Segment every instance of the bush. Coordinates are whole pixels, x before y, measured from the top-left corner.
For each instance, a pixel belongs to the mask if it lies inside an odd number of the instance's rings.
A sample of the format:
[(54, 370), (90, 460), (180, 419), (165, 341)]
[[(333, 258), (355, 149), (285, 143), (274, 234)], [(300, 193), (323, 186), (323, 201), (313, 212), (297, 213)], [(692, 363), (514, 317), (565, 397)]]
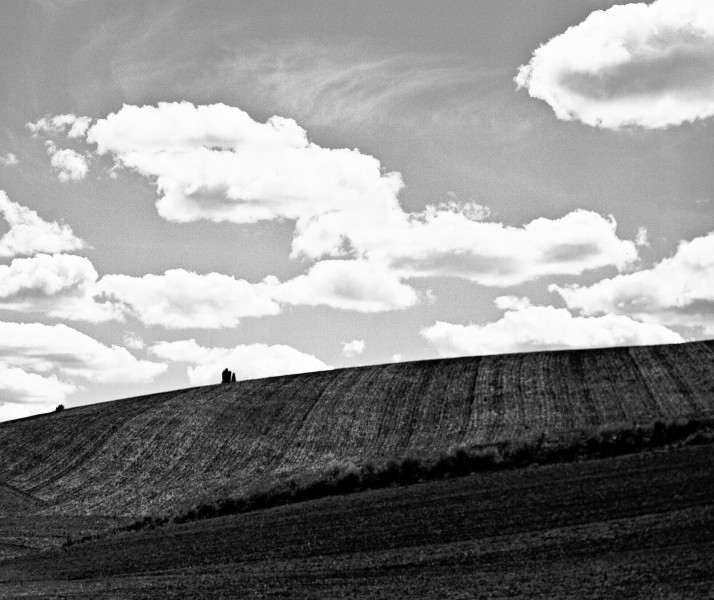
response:
[(60, 412), (65, 410), (65, 408), (63, 404), (61, 404), (56, 407), (55, 412)]

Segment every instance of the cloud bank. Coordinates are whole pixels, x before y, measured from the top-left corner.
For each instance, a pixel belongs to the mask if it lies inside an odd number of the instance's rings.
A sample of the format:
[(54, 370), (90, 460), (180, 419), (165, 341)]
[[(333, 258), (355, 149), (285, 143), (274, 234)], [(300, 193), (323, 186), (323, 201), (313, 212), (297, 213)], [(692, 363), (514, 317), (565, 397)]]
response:
[(50, 326), (39, 323), (12, 323), (0, 321), (0, 362), (7, 366), (45, 375), (55, 372), (68, 377), (78, 377), (96, 383), (147, 383), (166, 370), (166, 364), (136, 359), (127, 349), (115, 345), (107, 346), (91, 337), (63, 324), (58, 324)]
[(216, 273), (201, 275), (181, 269), (171, 269), (160, 275), (147, 274), (142, 277), (112, 274), (103, 277), (98, 286), (99, 290), (114, 301), (121, 304), (144, 324), (149, 326), (158, 325), (169, 329), (196, 328), (214, 329), (226, 327), (236, 327), (242, 317), (255, 317), (279, 314), (280, 306), (272, 299), (272, 286), (267, 283), (252, 284), (244, 280), (237, 280), (232, 276)]
[(639, 3), (614, 6), (604, 11), (594, 11), (582, 22), (550, 40), (535, 50), (529, 64), (521, 66), (515, 79), (519, 87), (526, 88), (532, 97), (542, 99), (550, 105), (559, 119), (580, 121), (588, 125), (615, 130), (627, 126), (660, 129), (714, 116), (714, 4), (707, 0), (657, 0), (651, 4)]
[[(635, 243), (617, 238), (614, 220), (588, 211), (575, 211), (559, 219), (537, 219), (521, 227), (486, 221), (489, 209), (472, 203), (453, 202), (427, 206), (421, 213), (403, 212), (398, 197), (403, 185), (400, 173), (385, 173), (377, 159), (354, 150), (323, 148), (309, 141), (306, 132), (295, 121), (276, 116), (260, 124), (239, 108), (219, 104), (199, 106), (184, 102), (139, 107), (126, 105), (89, 127), (86, 137), (99, 154), (110, 154), (118, 166), (134, 170), (154, 182), (160, 197), (156, 204), (160, 216), (177, 223), (204, 220), (243, 223), (287, 219), (295, 222), (292, 256), (313, 261), (326, 258), (364, 259), (390, 270), (400, 278), (435, 276), (461, 277), (485, 285), (513, 285), (551, 274), (576, 274), (610, 265), (621, 269), (637, 257)], [(326, 273), (337, 266), (324, 266), (290, 286), (298, 297), (309, 281), (323, 286)], [(401, 288), (399, 306), (407, 304), (408, 288)]]
[(394, 272), (379, 264), (359, 259), (355, 260), (327, 260), (316, 263), (306, 273), (275, 287), (274, 297), (287, 304), (316, 306), (321, 305), (344, 310), (351, 310), (366, 313), (380, 312), (407, 308), (416, 304), (419, 299), (415, 290), (401, 282)]
[(587, 315), (609, 313), (629, 315), (639, 320), (667, 325), (701, 328), (706, 335), (714, 335), (714, 232), (704, 236), (680, 243), (674, 256), (665, 259), (651, 268), (602, 280), (590, 286), (569, 285), (563, 286), (551, 285), (549, 289), (558, 293), (570, 309), (576, 309)]
[(75, 385), (58, 379), (56, 375), (44, 376), (36, 373), (28, 372), (18, 367), (10, 367), (0, 362), (0, 406), (4, 420), (24, 417), (38, 412), (49, 410), (58, 404), (64, 402), (66, 397), (77, 390)]
[(561, 309), (550, 306), (532, 306), (522, 300), (515, 304), (512, 298), (498, 303), (501, 307), (512, 307), (497, 321), (483, 325), (462, 325), (438, 321), (433, 325), (422, 330), (421, 335), (436, 348), (441, 356), (483, 355), (544, 350), (608, 347), (628, 345), (640, 345), (683, 342), (683, 337), (661, 325), (642, 323), (625, 316), (609, 315), (598, 317), (575, 317), (566, 309)]
[(8, 265), (0, 265), (0, 309), (30, 313), (43, 313), (50, 317), (75, 321), (100, 322), (123, 319), (120, 307), (111, 302), (98, 300), (97, 279), (98, 275), (91, 262), (86, 258), (73, 255), (57, 254), (53, 255), (39, 254), (29, 258), (16, 258)]
[(272, 345), (260, 344), (238, 345), (233, 348), (205, 347), (198, 344), (194, 339), (171, 342), (159, 342), (151, 347), (151, 353), (165, 360), (176, 362), (194, 363), (186, 369), (191, 385), (210, 385), (220, 381), (220, 375), (223, 368), (228, 368), (234, 372), (238, 380), (252, 379), (282, 375), (326, 370), (332, 368), (314, 356), (285, 345)]
[(74, 235), (71, 228), (67, 225), (61, 225), (55, 222), (47, 222), (40, 218), (36, 212), (10, 200), (5, 192), (0, 189), (0, 212), (10, 228), (0, 239), (0, 257), (12, 257), (20, 255), (31, 255), (37, 253), (47, 253), (51, 254), (79, 250), (86, 247), (86, 243)]

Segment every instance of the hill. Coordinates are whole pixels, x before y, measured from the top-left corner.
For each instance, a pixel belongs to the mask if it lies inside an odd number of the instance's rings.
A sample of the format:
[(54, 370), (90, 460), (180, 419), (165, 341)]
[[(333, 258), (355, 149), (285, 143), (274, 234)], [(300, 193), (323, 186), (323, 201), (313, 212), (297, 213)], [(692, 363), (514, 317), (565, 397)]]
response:
[(714, 341), (676, 345), (551, 352), (437, 360), (346, 369), (195, 388), (77, 408), (0, 424), (0, 481), (44, 505), (44, 513), (99, 515), (136, 515), (167, 510), (185, 501), (212, 494), (235, 495), (256, 482), (345, 464), (404, 457), (409, 454), (440, 451), (457, 444), (482, 444), (544, 432), (549, 435), (616, 422), (644, 422), (714, 412)]

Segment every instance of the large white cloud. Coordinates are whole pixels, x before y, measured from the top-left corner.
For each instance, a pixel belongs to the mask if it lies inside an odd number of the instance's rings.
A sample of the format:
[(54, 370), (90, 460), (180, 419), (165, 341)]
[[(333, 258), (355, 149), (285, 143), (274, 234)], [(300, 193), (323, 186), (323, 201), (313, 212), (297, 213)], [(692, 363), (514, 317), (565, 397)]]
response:
[(578, 275), (586, 271), (611, 266), (622, 269), (638, 257), (634, 242), (619, 239), (616, 233), (616, 223), (612, 217), (607, 219), (592, 211), (576, 210), (559, 219), (538, 218), (520, 227), (507, 226), (502, 223), (476, 221), (457, 211), (429, 209), (421, 215), (410, 218), (408, 222), (389, 231), (391, 239), (383, 239), (374, 245), (374, 232), (358, 231), (350, 239), (357, 248), (363, 247), (367, 255), (388, 262), (402, 277), (445, 276), (461, 277), (487, 286), (511, 286), (548, 275)]
[(26, 371), (48, 376), (58, 373), (65, 377), (78, 377), (95, 383), (140, 383), (150, 381), (167, 369), (166, 364), (137, 359), (124, 348), (116, 345), (108, 346), (91, 337), (63, 324), (50, 326), (39, 323), (12, 323), (0, 321), (0, 362), (6, 366), (20, 368)]
[(583, 21), (539, 47), (528, 64), (520, 67), (516, 80), (519, 86), (527, 88), (531, 96), (545, 100), (553, 109), (558, 118), (566, 120), (577, 119), (588, 125), (614, 129), (632, 125), (648, 128), (662, 128), (711, 117), (714, 113), (714, 4), (709, 0), (657, 0), (649, 4), (641, 3), (614, 6), (604, 11), (593, 12)]
[(50, 317), (79, 321), (98, 322), (113, 320), (121, 320), (123, 316), (118, 306), (110, 302), (97, 299), (98, 291), (96, 285), (98, 275), (91, 262), (86, 258), (72, 255), (58, 254), (53, 255), (39, 254), (29, 258), (16, 258), (8, 265), (0, 265), (0, 309), (32, 313), (43, 313)]
[(156, 204), (160, 214), (168, 220), (184, 222), (203, 219), (244, 223), (285, 218), (296, 221), (292, 257), (371, 258), (403, 277), (459, 276), (487, 285), (513, 285), (545, 275), (574, 274), (604, 266), (621, 267), (638, 256), (634, 243), (617, 238), (613, 221), (588, 211), (576, 211), (558, 219), (538, 219), (520, 228), (484, 221), (489, 211), (477, 205), (452, 202), (428, 208), (419, 214), (403, 212), (397, 197), (403, 185), (399, 173), (384, 173), (378, 160), (354, 150), (323, 148), (308, 141), (306, 132), (292, 120), (274, 116), (265, 123), (256, 122), (242, 110), (221, 104), (198, 107), (186, 102), (141, 106), (126, 106), (93, 124), (86, 136), (100, 154), (110, 153), (119, 165), (133, 169), (155, 182), (161, 197)]
[(286, 345), (273, 345), (259, 344), (238, 345), (232, 348), (206, 347), (199, 345), (194, 339), (171, 342), (160, 342), (151, 347), (151, 352), (160, 358), (176, 362), (194, 363), (186, 369), (191, 385), (207, 385), (219, 382), (222, 369), (228, 368), (235, 373), (238, 380), (253, 379), (281, 375), (325, 370), (331, 368), (313, 355), (307, 354)]
[(263, 282), (255, 284), (219, 273), (198, 274), (181, 269), (171, 269), (160, 275), (148, 274), (141, 277), (122, 275), (105, 275), (99, 283), (99, 289), (114, 301), (122, 303), (145, 325), (157, 325), (172, 329), (187, 328), (207, 328), (212, 329), (237, 326), (241, 318), (274, 315), (281, 311), (278, 303), (273, 300), (272, 293), (275, 283)]
[(438, 321), (433, 325), (423, 329), (421, 333), (438, 351), (441, 356), (482, 355), (543, 350), (605, 347), (669, 343), (676, 343), (684, 341), (680, 335), (660, 325), (642, 323), (625, 316), (607, 315), (596, 317), (573, 316), (567, 309), (561, 309), (550, 306), (530, 306), (526, 301), (515, 302), (510, 298), (500, 300), (497, 304), (502, 307), (512, 307), (497, 321), (481, 325), (476, 324), (464, 325)]
[(119, 164), (153, 179), (161, 196), (156, 205), (160, 215), (171, 221), (188, 222), (203, 219), (244, 223), (283, 218), (300, 219), (359, 204), (377, 205), (394, 202), (402, 183), (399, 174), (382, 174), (378, 160), (354, 150), (323, 148), (309, 141), (306, 132), (292, 120), (276, 116), (260, 124), (239, 108), (219, 104), (198, 106), (183, 102), (138, 107), (126, 105), (117, 112), (97, 121), (88, 131), (87, 141), (97, 144), (98, 154), (111, 153)]
[(381, 265), (358, 259), (356, 260), (327, 260), (316, 263), (306, 273), (275, 287), (274, 297), (282, 302), (294, 305), (323, 305), (345, 310), (351, 310), (368, 313), (400, 309), (415, 305), (419, 298), (414, 289), (401, 282), (395, 273)]
[[(59, 380), (56, 375), (44, 376), (36, 373), (28, 372), (18, 367), (11, 367), (0, 363), (0, 420), (22, 416), (45, 409), (64, 401), (67, 395), (76, 391), (76, 386), (70, 383)], [(19, 410), (8, 416), (13, 407), (7, 405), (31, 405), (26, 407), (22, 415)]]
[(0, 212), (10, 228), (0, 239), (0, 257), (11, 257), (19, 255), (30, 255), (41, 252), (46, 253), (58, 253), (79, 250), (86, 246), (85, 242), (76, 237), (69, 226), (43, 220), (36, 212), (30, 209), (10, 200), (5, 192), (0, 189)]
[(674, 326), (701, 327), (708, 336), (714, 334), (714, 232), (687, 242), (681, 242), (675, 254), (663, 260), (652, 268), (604, 279), (590, 286), (571, 285), (562, 287), (552, 284), (549, 289), (559, 293), (569, 307), (588, 315), (603, 313), (617, 313), (630, 315), (640, 320)]

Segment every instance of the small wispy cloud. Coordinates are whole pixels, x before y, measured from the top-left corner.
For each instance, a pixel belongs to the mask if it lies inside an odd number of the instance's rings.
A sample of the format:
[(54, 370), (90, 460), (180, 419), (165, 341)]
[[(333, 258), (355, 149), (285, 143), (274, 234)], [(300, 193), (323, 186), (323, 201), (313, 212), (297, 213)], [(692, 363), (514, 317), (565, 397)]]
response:
[(328, 45), (303, 42), (278, 49), (273, 46), (255, 44), (233, 50), (210, 72), (203, 84), (212, 87), (229, 84), (247, 100), (269, 105), (278, 112), (298, 118), (309, 124), (379, 123), (383, 121), (413, 123), (415, 114), (422, 114), (421, 124), (436, 119), (444, 112), (463, 117), (477, 100), (480, 81), (485, 77), (493, 77), (495, 73), (476, 69), (451, 56), (430, 56), (404, 52), (392, 54), (358, 44)]
[(17, 157), (14, 153), (9, 152), (3, 155), (0, 155), (0, 165), (7, 167), (16, 165), (20, 162)]
[(88, 172), (88, 163), (87, 158), (70, 148), (60, 149), (49, 139), (46, 143), (47, 150), (52, 168), (57, 171), (59, 180), (63, 182), (76, 181), (84, 179)]

